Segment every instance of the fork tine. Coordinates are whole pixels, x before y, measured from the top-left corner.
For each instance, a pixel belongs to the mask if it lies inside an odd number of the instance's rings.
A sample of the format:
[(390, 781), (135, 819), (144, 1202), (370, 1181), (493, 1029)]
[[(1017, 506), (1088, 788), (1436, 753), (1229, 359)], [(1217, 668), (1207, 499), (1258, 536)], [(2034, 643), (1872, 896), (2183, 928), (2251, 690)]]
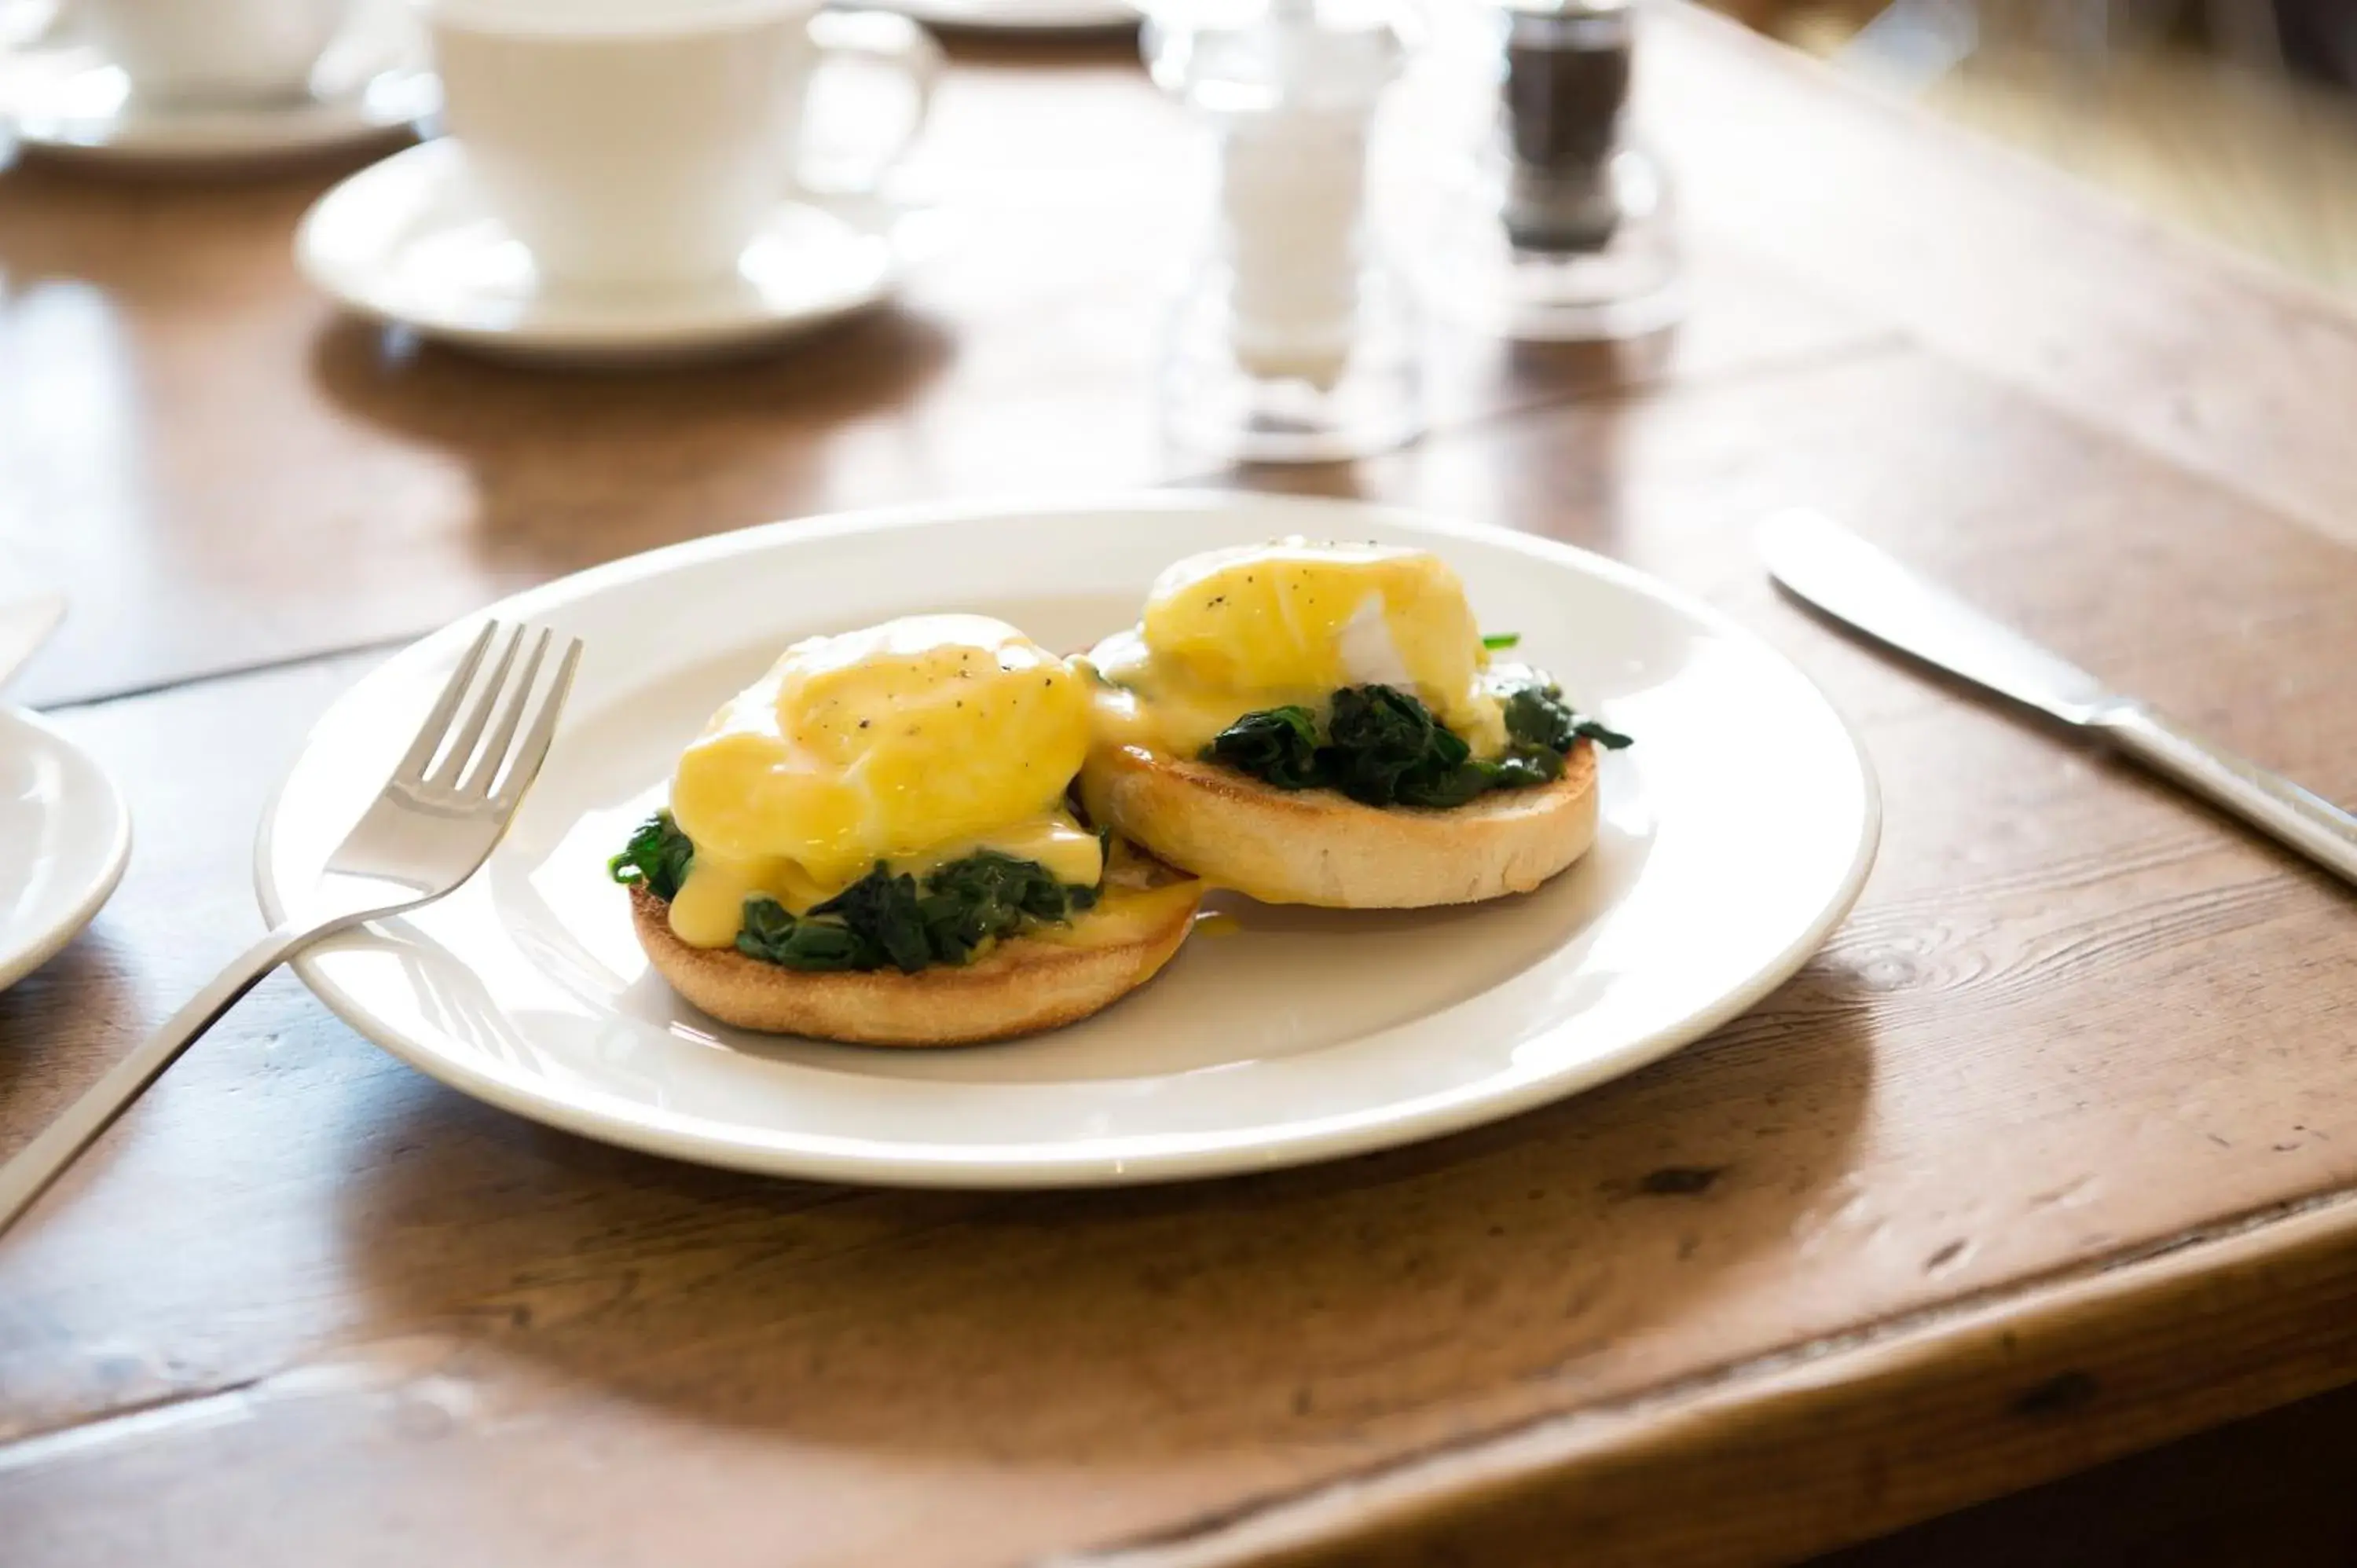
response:
[(492, 800), (503, 810), (512, 810), (536, 776), (545, 757), (584, 647), (578, 639), (569, 639), (551, 684)]
[(466, 692), (485, 651), (500, 623), (488, 620), (471, 645), (462, 656), (429, 715), (422, 724), (414, 742), (395, 770), (394, 779), (414, 783), (422, 782), (425, 767), (431, 762), (447, 731), (449, 722)]
[[(540, 628), (518, 678), (508, 684), (499, 720), (458, 788), (460, 792), (479, 799), (486, 798), (505, 760), (525, 705), (531, 696), (545, 654), (553, 639), (552, 630)], [(519, 637), (532, 628), (520, 628)]]
[(523, 628), (518, 627), (508, 636), (495, 666), (443, 757), (425, 780), (428, 787), (451, 788), (467, 765), (493, 711), (523, 637)]

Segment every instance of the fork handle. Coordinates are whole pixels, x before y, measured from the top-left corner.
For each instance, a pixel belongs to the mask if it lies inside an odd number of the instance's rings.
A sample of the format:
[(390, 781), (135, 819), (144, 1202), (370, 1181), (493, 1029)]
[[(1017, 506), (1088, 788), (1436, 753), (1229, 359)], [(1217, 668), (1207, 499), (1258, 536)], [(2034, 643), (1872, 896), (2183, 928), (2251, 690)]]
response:
[(97, 1137), (221, 1015), (273, 969), (318, 934), (313, 928), (282, 925), (264, 936), (107, 1072), (21, 1151), (0, 1167), (0, 1233), (5, 1233), (71, 1163)]

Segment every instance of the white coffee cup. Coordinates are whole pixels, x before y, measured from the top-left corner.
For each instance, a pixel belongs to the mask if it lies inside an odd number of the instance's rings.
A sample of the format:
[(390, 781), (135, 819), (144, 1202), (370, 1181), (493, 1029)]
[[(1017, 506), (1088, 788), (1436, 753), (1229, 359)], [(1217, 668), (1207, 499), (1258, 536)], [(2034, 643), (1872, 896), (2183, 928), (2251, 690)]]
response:
[(162, 102), (198, 104), (245, 104), (299, 98), (308, 92), (311, 71), (347, 21), (354, 0), (75, 0), (68, 13), (77, 29), (124, 71), (137, 97)]
[(878, 181), (917, 134), (940, 68), (939, 49), (910, 22), (880, 13), (817, 15), (815, 0), (422, 0), (445, 96), (445, 120), (499, 219), (526, 245), (542, 274), (553, 281), (602, 288), (677, 285), (726, 275), (805, 170), (804, 105), (812, 75), (823, 59), (859, 55), (907, 76), (914, 110), (861, 183)]

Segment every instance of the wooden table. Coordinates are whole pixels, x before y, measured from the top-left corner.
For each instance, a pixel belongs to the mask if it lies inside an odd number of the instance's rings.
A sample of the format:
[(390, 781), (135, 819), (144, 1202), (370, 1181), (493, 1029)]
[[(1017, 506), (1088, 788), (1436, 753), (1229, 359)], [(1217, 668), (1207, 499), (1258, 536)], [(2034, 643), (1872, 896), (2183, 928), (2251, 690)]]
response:
[[(1481, 1132), (1323, 1168), (1162, 1190), (1060, 1196), (897, 1194), (747, 1179), (616, 1152), (491, 1112), (393, 1063), (279, 977), (234, 1013), (0, 1249), (0, 1562), (731, 1564), (1735, 1563), (1802, 1556), (2328, 1388), (2357, 1375), (2357, 909), (2347, 889), (2133, 771), (1859, 649), (1772, 595), (1745, 544), (1754, 517), (1793, 500), (1823, 505), (2060, 647), (2331, 795), (2357, 797), (2357, 327), (2330, 306), (2198, 250), (1696, 14), (1669, 12), (1656, 31), (1643, 91), (1688, 195), (1697, 300), (1672, 344), (1547, 354), (1454, 340), (1442, 356), (1439, 427), (1415, 449), (1353, 467), (1243, 478), (1480, 516), (1597, 547), (1704, 594), (1794, 656), (1859, 725), (1882, 775), (1889, 826), (1867, 897), (1824, 952), (1754, 1014), (1630, 1080)], [(75, 619), (23, 688), (116, 771), (139, 822), (132, 874), (88, 936), (0, 1001), (0, 1154), (16, 1146), (244, 940), (250, 828), (310, 718), (384, 649), (519, 585), (682, 536), (872, 501), (1200, 479), (1156, 449), (1146, 391), (1157, 299), (1189, 231), (1157, 195), (1184, 133), (1116, 50), (964, 51), (924, 156), (944, 209), (905, 304), (764, 365), (572, 379), (484, 366), (341, 321), (291, 274), (288, 226), (338, 170), (186, 185), (23, 166), (0, 179), (0, 539), (75, 597)]]

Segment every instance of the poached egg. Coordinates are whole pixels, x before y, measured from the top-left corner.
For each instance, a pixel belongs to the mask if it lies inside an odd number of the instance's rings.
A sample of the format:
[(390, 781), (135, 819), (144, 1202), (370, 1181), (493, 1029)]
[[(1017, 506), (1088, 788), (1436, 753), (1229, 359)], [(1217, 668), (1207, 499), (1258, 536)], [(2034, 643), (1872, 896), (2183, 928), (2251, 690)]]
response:
[(1506, 744), (1502, 713), (1487, 680), (1488, 655), (1459, 578), (1441, 558), (1424, 550), (1291, 539), (1208, 553), (1174, 563), (1152, 585), (1139, 624), (1100, 643), (1087, 660), (1101, 678), (1094, 693), (1100, 740), (1190, 758), (1247, 712), (1298, 704), (1322, 716), (1338, 687), (1378, 683), (1412, 693), (1480, 756), (1495, 756)]
[(695, 846), (689, 872), (669, 910), (672, 931), (691, 947), (723, 948), (735, 942), (746, 898), (765, 894), (800, 915), (862, 878), (879, 862), (914, 875), (985, 849), (1039, 863), (1064, 883), (1095, 886), (1104, 872), (1103, 843), (1067, 810), (1064, 794), (1091, 744), (1091, 698), (1087, 678), (1005, 622), (981, 616), (933, 614), (794, 643), (759, 680), (727, 702), (680, 758), (670, 788), (673, 820)]

